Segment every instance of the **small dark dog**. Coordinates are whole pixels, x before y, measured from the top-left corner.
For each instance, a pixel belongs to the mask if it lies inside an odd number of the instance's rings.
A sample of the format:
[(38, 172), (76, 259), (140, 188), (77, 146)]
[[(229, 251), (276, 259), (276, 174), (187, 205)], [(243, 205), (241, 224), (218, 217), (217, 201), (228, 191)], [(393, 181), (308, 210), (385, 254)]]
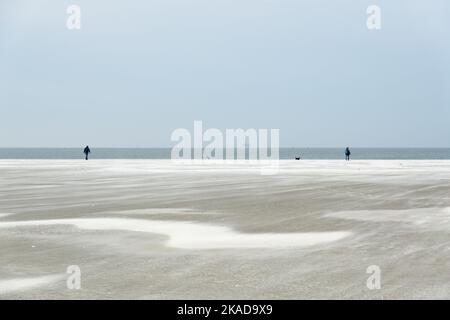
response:
[(302, 158), (300, 157), (295, 157), (295, 160), (300, 160)]

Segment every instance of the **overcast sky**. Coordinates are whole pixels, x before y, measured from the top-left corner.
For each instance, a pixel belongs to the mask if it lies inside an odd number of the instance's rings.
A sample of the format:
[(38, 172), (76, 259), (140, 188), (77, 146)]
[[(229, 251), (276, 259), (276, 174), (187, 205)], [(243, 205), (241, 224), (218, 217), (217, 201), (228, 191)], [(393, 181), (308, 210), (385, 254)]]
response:
[[(79, 147), (87, 144), (97, 147), (171, 147), (170, 135), (175, 128), (192, 129), (194, 120), (202, 120), (206, 128), (280, 128), (281, 145), (287, 147), (450, 147), (450, 1), (446, 0), (359, 0), (137, 0), (133, 1), (95, 0), (0, 0), (0, 147)], [(381, 7), (382, 30), (371, 31), (366, 28), (366, 8), (373, 3)], [(71, 3), (81, 6), (81, 30), (68, 30), (66, 9)]]

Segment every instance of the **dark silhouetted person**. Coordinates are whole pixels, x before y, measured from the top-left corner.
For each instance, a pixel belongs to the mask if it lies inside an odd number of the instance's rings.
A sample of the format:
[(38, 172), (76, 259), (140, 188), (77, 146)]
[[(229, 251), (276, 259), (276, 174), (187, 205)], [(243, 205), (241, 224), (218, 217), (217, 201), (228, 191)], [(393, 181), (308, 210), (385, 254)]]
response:
[(345, 151), (346, 161), (349, 161), (350, 159), (350, 157), (351, 153), (349, 148), (347, 147)]
[(91, 153), (89, 146), (86, 146), (84, 150), (85, 158), (87, 161), (88, 159), (90, 151)]

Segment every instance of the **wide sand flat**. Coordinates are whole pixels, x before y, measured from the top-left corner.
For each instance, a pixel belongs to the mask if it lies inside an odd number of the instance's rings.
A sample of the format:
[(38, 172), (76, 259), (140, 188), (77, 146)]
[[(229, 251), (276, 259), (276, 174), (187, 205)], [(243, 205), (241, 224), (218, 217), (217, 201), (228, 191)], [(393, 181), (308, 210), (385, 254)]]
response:
[[(163, 299), (167, 298), (278, 299), (349, 298), (353, 299), (450, 298), (450, 161), (281, 161), (278, 175), (261, 175), (261, 166), (246, 164), (182, 164), (165, 160), (0, 160), (0, 298), (62, 299), (99, 298)], [(381, 290), (368, 290), (366, 268), (375, 264), (381, 268)], [(67, 289), (67, 268), (73, 264), (81, 268), (81, 290)]]

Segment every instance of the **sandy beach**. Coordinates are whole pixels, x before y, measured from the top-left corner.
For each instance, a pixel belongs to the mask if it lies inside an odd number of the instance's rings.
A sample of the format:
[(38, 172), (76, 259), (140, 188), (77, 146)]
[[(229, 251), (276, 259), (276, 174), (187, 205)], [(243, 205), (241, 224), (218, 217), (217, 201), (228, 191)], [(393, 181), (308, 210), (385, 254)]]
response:
[[(243, 164), (181, 164), (166, 160), (0, 160), (0, 299), (352, 299), (450, 299), (450, 160), (417, 161), (409, 160), (337, 161), (333, 160), (281, 161), (278, 174), (262, 175), (258, 166)], [(381, 271), (381, 289), (369, 290), (367, 267), (377, 265)], [(81, 271), (81, 289), (67, 288), (68, 266), (78, 266)]]

